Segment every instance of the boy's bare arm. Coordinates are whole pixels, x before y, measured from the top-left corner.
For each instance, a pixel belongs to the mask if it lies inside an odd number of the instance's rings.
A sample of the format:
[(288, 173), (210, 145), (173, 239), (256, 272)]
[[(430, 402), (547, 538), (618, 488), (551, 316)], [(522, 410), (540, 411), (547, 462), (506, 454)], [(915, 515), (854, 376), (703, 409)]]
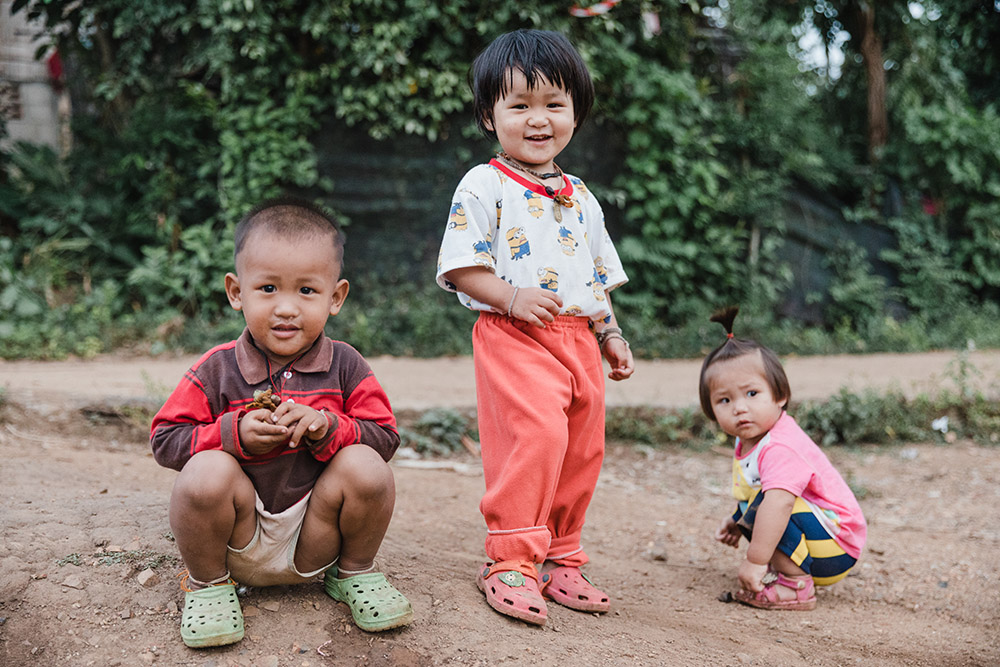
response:
[(536, 287), (524, 288), (516, 288), (484, 267), (465, 267), (449, 271), (444, 277), (455, 285), (458, 290), (483, 303), (490, 305), (497, 311), (517, 318), (544, 329), (546, 322), (552, 322), (562, 307), (562, 301), (558, 295), (551, 291)]

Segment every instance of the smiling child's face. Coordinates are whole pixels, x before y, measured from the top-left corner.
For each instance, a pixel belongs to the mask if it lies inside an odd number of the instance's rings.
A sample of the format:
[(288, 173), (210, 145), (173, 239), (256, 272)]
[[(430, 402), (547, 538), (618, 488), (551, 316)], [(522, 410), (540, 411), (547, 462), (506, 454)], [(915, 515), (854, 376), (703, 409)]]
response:
[(237, 260), (237, 273), (226, 275), (226, 292), (232, 307), (243, 312), (247, 325), (256, 344), (274, 362), (282, 366), (292, 361), (308, 349), (322, 334), (328, 318), (337, 314), (346, 298), (349, 287), (347, 281), (339, 278), (340, 261), (332, 240), (325, 236), (313, 234), (290, 239), (264, 230), (258, 230), (248, 239)]
[(576, 124), (572, 97), (567, 91), (549, 82), (544, 76), (538, 75), (533, 88), (529, 88), (524, 73), (519, 70), (513, 70), (507, 93), (494, 104), (492, 122), (486, 121), (487, 126), (495, 132), (503, 150), (511, 157), (523, 165), (538, 171), (547, 172), (554, 171), (554, 160), (569, 143), (575, 130)]

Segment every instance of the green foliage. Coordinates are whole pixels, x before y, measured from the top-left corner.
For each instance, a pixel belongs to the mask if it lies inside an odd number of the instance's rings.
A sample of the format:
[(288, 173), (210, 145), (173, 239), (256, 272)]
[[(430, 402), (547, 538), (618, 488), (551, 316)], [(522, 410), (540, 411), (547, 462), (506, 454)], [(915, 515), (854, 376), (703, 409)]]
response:
[[(938, 265), (944, 264), (945, 276), (968, 290), (969, 296), (996, 301), (1000, 293), (1000, 227), (995, 223), (1000, 217), (1000, 116), (995, 105), (978, 108), (970, 103), (964, 77), (954, 66), (951, 58), (940, 52), (948, 48), (925, 31), (916, 32), (912, 57), (903, 69), (900, 85), (893, 96), (896, 122), (902, 139), (892, 144), (887, 154), (887, 162), (913, 201), (922, 200), (933, 212), (921, 215), (909, 210), (910, 221), (941, 254)], [(912, 246), (914, 231), (907, 230), (906, 242)]]
[[(91, 554), (92, 564), (108, 566), (122, 564), (129, 565), (136, 570), (154, 569), (163, 566), (174, 566), (180, 561), (174, 556), (149, 550), (124, 550), (114, 552), (102, 551)], [(68, 564), (79, 566), (84, 565), (84, 557), (79, 553), (73, 553), (56, 560), (56, 564), (61, 567)]]
[(74, 552), (60, 559), (56, 559), (56, 563), (59, 567), (69, 564), (79, 566), (82, 564), (81, 555)]
[[(673, 324), (692, 314), (699, 299), (717, 300), (740, 280), (730, 270), (746, 241), (747, 230), (720, 225), (718, 199), (728, 169), (719, 157), (719, 138), (705, 130), (711, 116), (710, 104), (699, 89), (698, 81), (689, 73), (672, 71), (663, 64), (644, 60), (641, 50), (630, 51), (609, 35), (601, 57), (619, 62), (620, 74), (613, 81), (616, 88), (608, 93), (609, 103), (628, 101), (624, 108), (614, 110), (626, 133), (625, 173), (614, 184), (625, 196), (626, 235), (617, 247), (638, 289), (630, 289), (619, 301), (644, 307)], [(700, 286), (690, 295), (692, 285)]]
[[(995, 103), (997, 57), (990, 48), (998, 11), (989, 3), (939, 2), (918, 19), (903, 0), (877, 4), (876, 22), (886, 47), (891, 135), (877, 166), (867, 162), (864, 69), (859, 59), (858, 3), (693, 2), (622, 3), (600, 18), (573, 19), (562, 1), (489, 5), (466, 0), (302, 2), (92, 0), (16, 0), (13, 9), (43, 21), (66, 62), (75, 104), (74, 148), (67, 156), (24, 145), (0, 153), (0, 356), (92, 354), (129, 342), (200, 349), (240, 331), (222, 293), (222, 275), (231, 268), (231, 226), (250, 206), (271, 195), (292, 191), (323, 201), (337, 184), (324, 177), (315, 136), (332, 121), (386, 142), (412, 135), (434, 142), (469, 131), (467, 71), (473, 58), (494, 35), (519, 27), (553, 28), (572, 37), (592, 69), (598, 94), (592, 121), (600, 148), (612, 147), (614, 170), (574, 165), (621, 222), (615, 239), (632, 281), (614, 299), (638, 354), (692, 356), (704, 352), (704, 319), (719, 304), (737, 302), (754, 315), (763, 340), (795, 352), (901, 350), (960, 345), (969, 337), (986, 346), (1000, 339), (987, 324), (1000, 307), (1000, 120)], [(431, 267), (408, 266), (352, 276), (352, 300), (328, 330), (366, 352), (429, 355), (469, 352), (470, 315), (427, 279)], [(883, 258), (898, 270), (898, 284), (884, 286), (855, 252), (844, 248), (832, 255), (833, 283), (817, 298), (827, 306), (823, 323), (808, 328), (778, 315), (794, 282), (781, 250), (789, 223), (781, 209), (789, 190), (804, 184), (847, 201), (846, 214), (891, 229), (898, 242)], [(847, 35), (841, 78), (804, 61), (794, 41), (806, 25), (815, 25), (828, 45)], [(878, 199), (896, 192), (903, 204), (883, 213)], [(660, 32), (649, 27), (650, 12), (659, 17)]]
[[(964, 394), (960, 391), (943, 391), (934, 396), (920, 395), (910, 400), (897, 391), (883, 395), (870, 391), (855, 393), (842, 388), (838, 394), (823, 402), (812, 401), (804, 403), (794, 412), (799, 425), (818, 442), (824, 445), (839, 444), (849, 445), (929, 441), (952, 442), (958, 438), (969, 438), (985, 444), (1000, 444), (1000, 407), (995, 399), (991, 399), (979, 392)], [(947, 416), (943, 430), (934, 428), (935, 421)]]
[(949, 259), (951, 242), (927, 216), (919, 216), (909, 220), (895, 219), (889, 222), (897, 234), (898, 248), (883, 253), (884, 258), (898, 268), (901, 295), (906, 305), (915, 312), (920, 313), (931, 323), (940, 323), (955, 314), (956, 308), (968, 300), (962, 288), (963, 274)]
[(838, 444), (883, 443), (897, 440), (910, 441), (929, 439), (932, 417), (922, 410), (920, 414), (922, 427), (914, 423), (916, 416), (913, 406), (899, 392), (890, 392), (884, 396), (870, 390), (857, 394), (842, 387), (837, 394), (824, 402), (805, 402), (795, 410), (795, 416), (801, 427), (822, 445)]
[(674, 411), (660, 408), (630, 406), (608, 408), (606, 419), (606, 440), (640, 443), (659, 446), (664, 445), (704, 446), (717, 443), (720, 437), (709, 422), (700, 411), (690, 409)]
[(126, 284), (145, 295), (145, 306), (151, 310), (168, 316), (175, 312), (188, 316), (196, 315), (214, 304), (218, 310), (227, 304), (224, 286), (224, 267), (232, 267), (234, 248), (232, 226), (221, 228), (212, 220), (185, 228), (177, 237), (177, 250), (162, 246), (147, 246), (143, 248), (144, 257), (142, 262), (128, 274)]
[(411, 429), (400, 428), (401, 446), (411, 447), (419, 453), (437, 455), (449, 455), (464, 449), (463, 439), (471, 436), (468, 418), (454, 409), (433, 409), (425, 412), (416, 420)]
[(108, 566), (122, 564), (126, 564), (137, 570), (155, 569), (162, 566), (175, 566), (180, 560), (174, 556), (150, 550), (130, 550), (115, 552), (101, 552), (93, 555), (96, 564)]
[(471, 330), (477, 314), (458, 306), (455, 296), (437, 287), (432, 280), (420, 282), (387, 272), (382, 275), (367, 274), (352, 282), (349, 297), (339, 314), (328, 323), (327, 332), (331, 337), (349, 342), (365, 355), (378, 354), (430, 357), (459, 353), (471, 354)]
[(122, 309), (122, 295), (118, 284), (109, 278), (95, 285), (91, 282), (70, 282), (66, 265), (58, 264), (59, 252), (70, 252), (65, 244), (43, 243), (32, 249), (23, 248), (11, 239), (0, 236), (0, 358), (60, 358), (70, 354), (87, 357), (121, 346), (141, 337), (143, 318)]
[(867, 259), (863, 248), (849, 242), (843, 242), (827, 260), (829, 267), (835, 275), (828, 290), (829, 302), (826, 307), (827, 320), (855, 331), (866, 331), (885, 317), (885, 297), (887, 286), (884, 278), (873, 273), (871, 264)]

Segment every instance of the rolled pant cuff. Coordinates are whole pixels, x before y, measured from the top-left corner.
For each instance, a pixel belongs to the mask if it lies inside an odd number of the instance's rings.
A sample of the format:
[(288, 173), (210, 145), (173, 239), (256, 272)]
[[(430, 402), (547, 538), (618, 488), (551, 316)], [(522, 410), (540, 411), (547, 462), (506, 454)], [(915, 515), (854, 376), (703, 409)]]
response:
[(551, 539), (547, 526), (534, 526), (522, 528), (503, 530), (488, 530), (485, 546), (487, 556), (493, 561), (512, 560), (525, 560), (535, 563), (543, 562), (548, 551)]
[(574, 549), (567, 551), (561, 549), (557, 551), (553, 548), (554, 544), (550, 546), (550, 553), (546, 556), (546, 560), (551, 561), (563, 566), (578, 567), (583, 565), (589, 562), (589, 558), (580, 546)]

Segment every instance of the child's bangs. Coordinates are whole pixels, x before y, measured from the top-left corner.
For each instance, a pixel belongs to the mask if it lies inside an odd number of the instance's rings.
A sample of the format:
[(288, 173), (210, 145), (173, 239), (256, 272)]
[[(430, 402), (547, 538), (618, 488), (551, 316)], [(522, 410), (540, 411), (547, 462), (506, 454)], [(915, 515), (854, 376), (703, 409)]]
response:
[(567, 92), (571, 92), (570, 85), (559, 68), (552, 66), (551, 61), (541, 61), (537, 58), (531, 58), (526, 62), (520, 60), (514, 61), (505, 67), (500, 78), (500, 87), (498, 99), (507, 95), (512, 87), (515, 70), (524, 74), (529, 91), (541, 86), (545, 81)]

